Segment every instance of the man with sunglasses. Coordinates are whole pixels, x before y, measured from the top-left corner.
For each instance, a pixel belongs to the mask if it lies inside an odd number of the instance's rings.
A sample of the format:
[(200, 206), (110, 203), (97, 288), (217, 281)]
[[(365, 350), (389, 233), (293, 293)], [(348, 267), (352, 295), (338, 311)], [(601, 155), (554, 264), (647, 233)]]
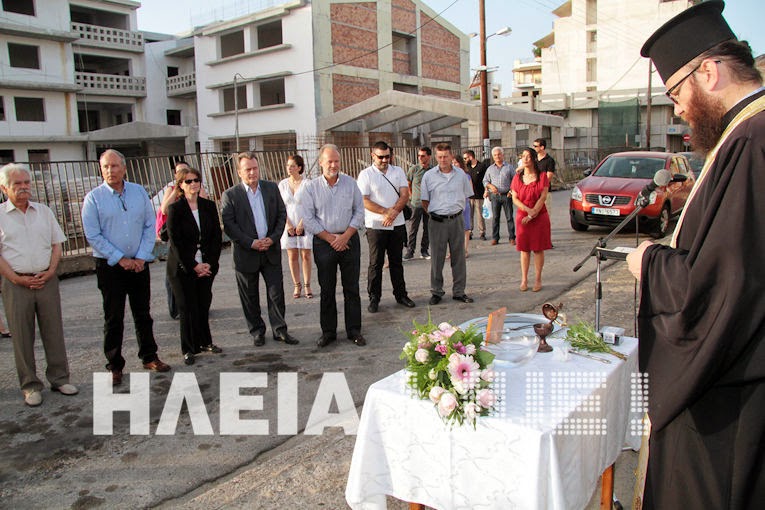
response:
[(409, 189), (405, 174), (400, 167), (390, 164), (392, 156), (392, 149), (386, 142), (380, 141), (374, 144), (372, 151), (372, 165), (361, 171), (357, 179), (357, 184), (364, 200), (366, 233), (369, 246), (368, 289), (369, 302), (368, 311), (375, 314), (378, 310), (382, 292), (383, 265), (386, 254), (389, 262), (390, 277), (396, 302), (411, 309), (416, 304), (409, 298), (407, 293), (402, 260), (402, 250), (406, 240), (406, 229), (403, 210), (409, 200)]
[(150, 278), (148, 262), (153, 260), (152, 254), (155, 242), (155, 214), (148, 195), (143, 186), (125, 181), (126, 165), (124, 156), (113, 148), (102, 153), (99, 162), (104, 183), (86, 194), (82, 210), (82, 218), (85, 235), (92, 248), (95, 262), (98, 287), (102, 294), (104, 313), (104, 352), (108, 362), (106, 367), (112, 374), (113, 385), (121, 385), (125, 360), (121, 354), (124, 324), (125, 302), (129, 298), (139, 349), (138, 355), (142, 360), (144, 369), (160, 372), (170, 371), (170, 367), (157, 357), (157, 347), (153, 334), (153, 322), (150, 312)]
[(723, 2), (714, 0), (700, 3), (680, 13), (656, 31), (643, 46), (641, 54), (652, 59), (674, 105), (674, 112), (690, 123), (692, 147), (706, 155), (705, 166), (688, 199), (669, 246), (645, 242), (626, 258), (630, 270), (640, 282), (640, 370), (648, 379), (648, 414), (651, 423), (647, 472), (643, 508), (693, 508), (760, 509), (765, 498), (765, 330), (765, 265), (765, 228), (761, 222), (765, 214), (765, 90), (746, 41), (738, 41), (722, 15)]

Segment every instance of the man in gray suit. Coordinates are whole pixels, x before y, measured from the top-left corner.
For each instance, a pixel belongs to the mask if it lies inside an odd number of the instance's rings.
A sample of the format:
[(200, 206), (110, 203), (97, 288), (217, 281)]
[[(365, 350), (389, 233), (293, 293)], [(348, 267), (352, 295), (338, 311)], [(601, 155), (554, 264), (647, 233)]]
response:
[(265, 342), (265, 324), (261, 317), (259, 297), (259, 274), (263, 276), (266, 286), (269, 319), (274, 339), (292, 345), (300, 342), (287, 332), (280, 247), (279, 242), (286, 223), (286, 210), (276, 183), (260, 180), (258, 160), (255, 154), (247, 152), (237, 154), (238, 174), (242, 182), (226, 190), (222, 196), (222, 216), (225, 232), (232, 241), (236, 282), (246, 321), (255, 346), (262, 346)]

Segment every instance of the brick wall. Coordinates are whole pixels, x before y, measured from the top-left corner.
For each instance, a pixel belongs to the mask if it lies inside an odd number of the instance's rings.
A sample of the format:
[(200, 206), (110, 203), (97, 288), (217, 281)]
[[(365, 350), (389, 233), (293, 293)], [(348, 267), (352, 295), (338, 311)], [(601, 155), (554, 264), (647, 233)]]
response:
[(436, 21), (432, 21), (426, 14), (421, 12), (421, 22), (424, 26), (420, 29), (422, 54), (422, 77), (431, 78), (460, 84), (460, 42), (458, 37), (450, 32)]
[(392, 5), (392, 25), (397, 31), (407, 33), (413, 33), (416, 29), (416, 8), (414, 3), (409, 0), (393, 0)]
[(440, 97), (448, 98), (453, 99), (460, 99), (460, 91), (447, 90), (429, 87), (422, 87), (422, 94), (427, 95), (432, 95)]
[(376, 3), (372, 2), (354, 4), (334, 4), (330, 6), (333, 59), (334, 64), (346, 63), (353, 66), (374, 69), (378, 69), (377, 40), (377, 12)]
[(333, 96), (334, 112), (338, 111), (376, 95), (379, 93), (379, 84), (377, 80), (364, 78), (359, 78), (335, 73), (333, 76), (333, 84), (332, 88)]

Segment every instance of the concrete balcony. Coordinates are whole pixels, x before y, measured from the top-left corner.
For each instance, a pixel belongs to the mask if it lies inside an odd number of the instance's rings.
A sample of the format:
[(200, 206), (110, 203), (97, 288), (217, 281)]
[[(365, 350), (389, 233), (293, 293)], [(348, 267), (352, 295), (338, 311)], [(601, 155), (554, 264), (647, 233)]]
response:
[(146, 78), (142, 77), (138, 77), (82, 72), (76, 72), (75, 77), (76, 83), (83, 88), (81, 93), (88, 94), (139, 97), (146, 97)]
[(93, 47), (114, 49), (139, 53), (144, 53), (144, 39), (142, 33), (108, 27), (72, 22), (71, 25), (72, 31), (80, 35), (80, 40), (74, 43)]
[(189, 73), (191, 74), (180, 75), (166, 78), (166, 88), (168, 97), (191, 97), (196, 94), (196, 84), (195, 73)]

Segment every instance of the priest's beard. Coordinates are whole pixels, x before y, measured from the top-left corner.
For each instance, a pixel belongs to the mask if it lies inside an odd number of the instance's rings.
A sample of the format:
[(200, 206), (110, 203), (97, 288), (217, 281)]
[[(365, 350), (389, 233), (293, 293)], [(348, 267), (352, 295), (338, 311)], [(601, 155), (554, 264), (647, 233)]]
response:
[(727, 111), (721, 101), (704, 92), (692, 81), (693, 92), (686, 110), (685, 117), (692, 129), (691, 142), (694, 150), (702, 154), (708, 153), (718, 142), (724, 130), (722, 119)]

